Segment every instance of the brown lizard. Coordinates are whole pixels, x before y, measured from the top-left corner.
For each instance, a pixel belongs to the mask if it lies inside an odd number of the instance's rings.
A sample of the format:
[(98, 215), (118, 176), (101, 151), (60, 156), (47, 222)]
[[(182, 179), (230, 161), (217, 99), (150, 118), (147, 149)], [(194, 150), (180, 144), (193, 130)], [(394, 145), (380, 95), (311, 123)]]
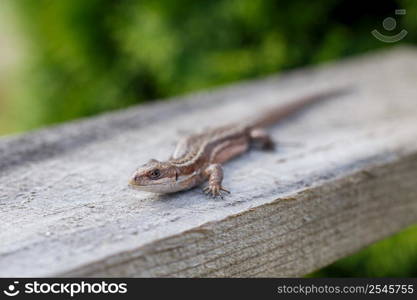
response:
[(252, 144), (256, 144), (267, 150), (274, 149), (274, 143), (264, 128), (272, 125), (298, 112), (314, 103), (342, 93), (347, 89), (335, 89), (306, 96), (285, 105), (281, 105), (276, 108), (272, 108), (254, 120), (249, 122), (236, 123), (207, 130), (199, 134), (195, 134), (181, 140), (173, 154), (169, 160), (162, 162), (153, 159), (136, 170), (129, 182), (130, 186), (140, 190), (156, 193), (170, 193), (189, 189), (208, 180), (208, 185), (204, 189), (204, 193), (222, 197), (222, 192), (231, 193), (222, 186), (223, 175), (222, 164), (227, 161), (247, 151)]

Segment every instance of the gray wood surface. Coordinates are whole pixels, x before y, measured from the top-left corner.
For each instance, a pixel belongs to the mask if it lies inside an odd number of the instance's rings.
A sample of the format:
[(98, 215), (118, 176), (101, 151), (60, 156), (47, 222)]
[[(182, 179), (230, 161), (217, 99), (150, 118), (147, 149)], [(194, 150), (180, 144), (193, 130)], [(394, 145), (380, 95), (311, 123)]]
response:
[[(136, 107), (18, 136), (0, 138), (0, 276), (300, 276), (333, 262), (399, 230), (417, 221), (417, 50), (413, 48), (396, 48), (334, 63), (303, 69), (185, 97), (180, 100)], [(151, 158), (163, 159), (168, 157), (179, 137), (189, 132), (249, 117), (271, 105), (287, 102), (306, 94), (337, 86), (353, 86), (351, 93), (319, 104), (270, 130), (274, 138), (280, 142), (277, 151), (270, 153), (253, 151), (225, 165), (225, 186), (233, 192), (222, 201), (205, 197), (199, 189), (167, 196), (160, 196), (128, 189), (127, 180), (136, 167)]]

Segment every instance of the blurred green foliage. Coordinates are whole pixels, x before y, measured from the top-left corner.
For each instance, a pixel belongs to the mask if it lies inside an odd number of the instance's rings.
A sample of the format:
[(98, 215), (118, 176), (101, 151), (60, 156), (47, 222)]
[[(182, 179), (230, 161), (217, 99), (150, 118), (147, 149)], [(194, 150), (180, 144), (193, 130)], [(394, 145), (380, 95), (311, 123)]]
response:
[[(13, 107), (15, 125), (6, 126), (7, 130), (24, 130), (124, 107), (144, 101), (172, 96), (248, 78), (254, 78), (292, 68), (336, 59), (378, 48), (391, 46), (374, 39), (369, 32), (375, 28), (382, 31), (382, 19), (393, 15), (396, 8), (407, 9), (407, 16), (397, 17), (398, 29), (405, 28), (410, 33), (402, 42), (413, 43), (417, 42), (417, 0), (396, 0), (375, 2), (331, 0), (314, 1), (304, 0), (289, 1), (259, 0), (202, 1), (180, 0), (128, 0), (124, 1), (112, 0), (20, 0), (11, 2), (25, 36), (25, 55), (20, 80), (10, 87), (9, 98), (0, 98), (0, 117), (7, 107)], [(394, 237), (378, 243), (355, 255), (317, 272), (314, 276), (417, 276), (417, 228), (413, 227)]]
[[(396, 7), (406, 8), (410, 16), (417, 6), (413, 1), (389, 1), (371, 4), (332, 0), (313, 1), (233, 0), (228, 1), (154, 0), (128, 1), (106, 0), (62, 0), (58, 1), (42, 0), (21, 0), (14, 2), (30, 44), (30, 58), (27, 63), (25, 89), (18, 94), (25, 112), (21, 120), (25, 129), (95, 114), (104, 111), (123, 107), (146, 100), (171, 96), (247, 78), (257, 77), (281, 70), (338, 58), (376, 48), (388, 46), (372, 37), (369, 32), (375, 28), (381, 28), (383, 17), (392, 15)], [(406, 15), (407, 29), (417, 28), (417, 20)], [(407, 42), (412, 41), (416, 38), (409, 35)]]

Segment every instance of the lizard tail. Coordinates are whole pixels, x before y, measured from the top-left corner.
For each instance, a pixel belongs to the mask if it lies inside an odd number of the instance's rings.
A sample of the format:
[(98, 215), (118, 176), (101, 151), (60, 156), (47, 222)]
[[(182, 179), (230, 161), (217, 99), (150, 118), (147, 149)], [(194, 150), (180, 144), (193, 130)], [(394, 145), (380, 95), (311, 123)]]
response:
[(335, 97), (346, 94), (351, 91), (351, 88), (337, 88), (320, 92), (302, 97), (297, 100), (289, 102), (288, 104), (282, 104), (267, 110), (262, 116), (254, 120), (251, 127), (258, 127), (262, 128), (271, 126), (289, 117), (293, 116), (297, 113), (319, 102)]

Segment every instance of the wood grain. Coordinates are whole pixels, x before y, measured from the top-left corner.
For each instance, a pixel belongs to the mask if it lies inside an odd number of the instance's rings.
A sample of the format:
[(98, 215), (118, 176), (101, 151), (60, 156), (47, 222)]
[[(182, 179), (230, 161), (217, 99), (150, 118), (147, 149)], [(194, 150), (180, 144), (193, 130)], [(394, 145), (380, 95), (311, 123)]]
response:
[[(417, 90), (414, 85), (417, 72), (417, 51), (413, 48), (396, 48), (314, 68), (305, 69), (189, 96), (173, 101), (137, 107), (34, 132), (0, 139), (0, 276), (65, 276), (224, 277), (302, 276), (417, 222)], [(223, 200), (215, 200), (205, 197), (199, 188), (165, 197), (132, 190), (127, 187), (127, 180), (136, 167), (152, 158), (163, 159), (168, 157), (179, 137), (185, 133), (203, 129), (213, 123), (218, 125), (250, 117), (269, 106), (284, 103), (303, 95), (336, 86), (351, 86), (353, 92), (322, 103), (271, 129), (271, 135), (280, 143), (276, 152), (253, 151), (225, 165), (225, 187), (233, 192)]]

